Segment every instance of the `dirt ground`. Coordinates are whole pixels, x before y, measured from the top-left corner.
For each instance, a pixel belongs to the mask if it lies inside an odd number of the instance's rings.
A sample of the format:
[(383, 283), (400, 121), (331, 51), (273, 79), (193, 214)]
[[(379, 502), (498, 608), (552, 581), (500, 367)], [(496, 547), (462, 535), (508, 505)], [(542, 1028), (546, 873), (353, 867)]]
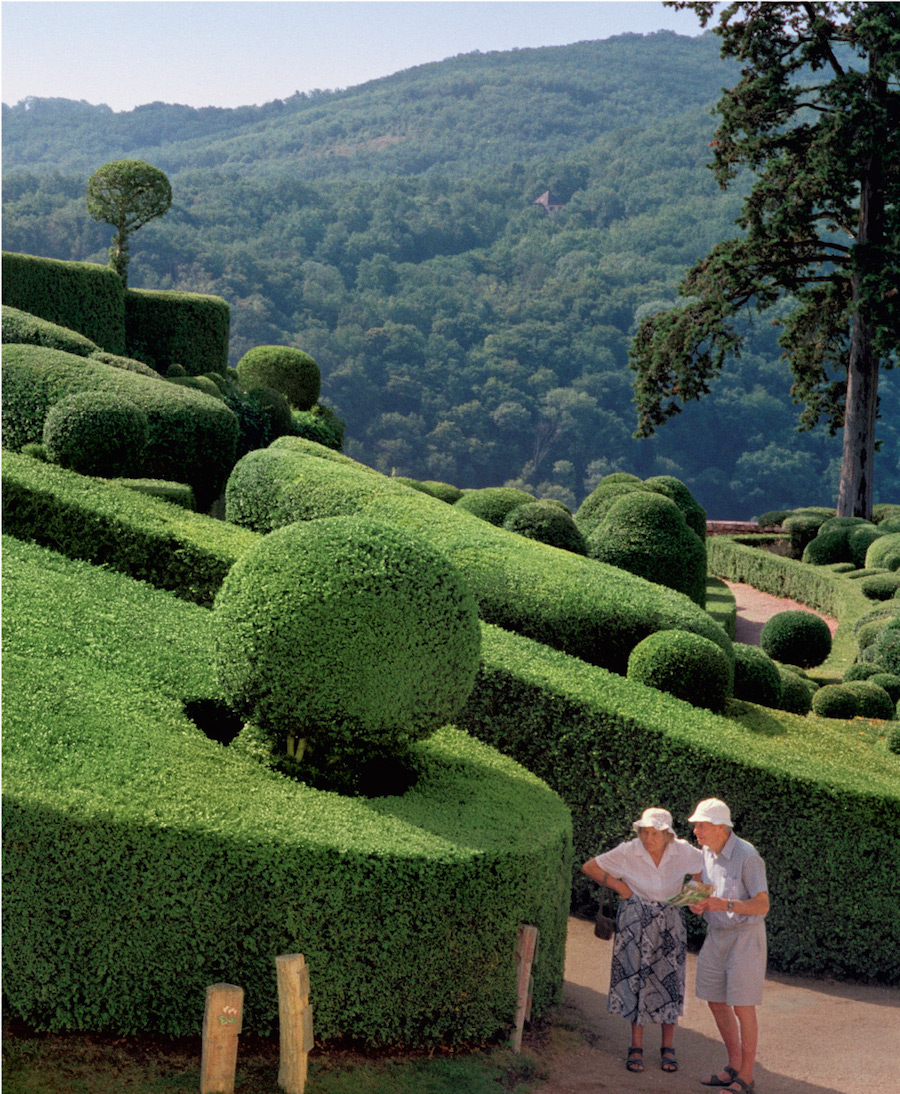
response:
[[(900, 989), (844, 983), (771, 974), (767, 979), (763, 1002), (759, 1009), (760, 1041), (754, 1085), (758, 1094), (897, 1094), (900, 1089)], [(569, 922), (563, 1002), (558, 1019), (572, 1031), (568, 1041), (560, 1038), (550, 1054), (549, 1081), (537, 1088), (537, 1094), (591, 1094), (604, 1091), (640, 1094), (697, 1094), (706, 1089), (698, 1081), (724, 1065), (726, 1057), (708, 1007), (694, 996), (696, 955), (688, 954), (686, 1008), (674, 1040), (680, 1068), (674, 1075), (659, 1070), (659, 1035), (654, 1028), (644, 1032), (645, 1071), (639, 1075), (627, 1072), (623, 1063), (630, 1042), (628, 1022), (606, 1010), (612, 942), (595, 939), (592, 922), (572, 918)]]
[[(773, 975), (768, 976), (763, 1003), (759, 1009), (760, 1037), (755, 1083), (757, 1094), (900, 1094), (900, 989)], [(664, 1074), (659, 1067), (659, 1036), (654, 1028), (645, 1032), (645, 1072), (638, 1074), (628, 1073), (623, 1065), (630, 1040), (628, 1023), (606, 1010), (612, 942), (594, 938), (593, 923), (573, 918), (569, 921), (563, 1001), (559, 1017), (572, 1034), (552, 1047), (549, 1082), (539, 1088), (539, 1094), (586, 1094), (605, 1091), (641, 1094), (678, 1094), (711, 1090), (698, 1082), (728, 1062), (708, 1006), (694, 997), (696, 955), (688, 954), (686, 1008), (674, 1040), (680, 1067), (676, 1074)], [(727, 583), (737, 599), (737, 641), (756, 645), (764, 622), (775, 612), (809, 608), (790, 600), (775, 598), (744, 585)], [(834, 633), (837, 621), (824, 617)]]

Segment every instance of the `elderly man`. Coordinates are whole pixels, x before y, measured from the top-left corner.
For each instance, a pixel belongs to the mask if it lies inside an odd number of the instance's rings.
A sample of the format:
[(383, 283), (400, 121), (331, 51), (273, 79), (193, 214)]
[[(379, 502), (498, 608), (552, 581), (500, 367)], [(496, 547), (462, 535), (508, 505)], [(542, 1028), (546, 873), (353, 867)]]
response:
[(716, 798), (700, 801), (690, 819), (696, 840), (703, 850), (703, 881), (713, 885), (713, 895), (691, 906), (693, 912), (704, 915), (708, 930), (696, 966), (696, 996), (707, 1001), (730, 1058), (724, 1070), (700, 1082), (739, 1094), (752, 1094), (758, 1031), (756, 1007), (761, 1001), (766, 968), (767, 950), (764, 918), (770, 908), (765, 866), (754, 846), (734, 835), (729, 806)]

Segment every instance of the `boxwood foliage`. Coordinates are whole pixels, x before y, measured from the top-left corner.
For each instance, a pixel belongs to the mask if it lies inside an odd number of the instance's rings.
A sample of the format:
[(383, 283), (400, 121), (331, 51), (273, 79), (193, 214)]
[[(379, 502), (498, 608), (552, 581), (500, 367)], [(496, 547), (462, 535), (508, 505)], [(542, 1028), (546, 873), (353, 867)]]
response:
[(261, 386), (273, 388), (284, 395), (292, 408), (298, 411), (308, 411), (318, 402), (321, 386), (321, 374), (318, 365), (312, 356), (296, 347), (273, 345), (264, 345), (251, 348), (237, 363), (236, 370), (240, 383), (248, 390)]
[(290, 740), (300, 778), (312, 762), (318, 770), (316, 785), (331, 785), (337, 773), (352, 786), (354, 777), (384, 758), (405, 757), (410, 745), (451, 721), (471, 689), (479, 661), (480, 633), (476, 604), (457, 569), (424, 540), (367, 518), (335, 517), (289, 525), (264, 537), (234, 564), (215, 600), (218, 679), (232, 707), (268, 734), (282, 753)]
[(454, 504), (460, 509), (470, 513), (498, 527), (502, 527), (507, 517), (519, 507), (536, 502), (534, 496), (520, 489), (511, 487), (486, 487), (464, 490), (462, 495)]
[(64, 398), (51, 407), (44, 422), (42, 442), (47, 460), (86, 475), (109, 477), (128, 475), (132, 469), (140, 466), (143, 452), (149, 438), (149, 422), (146, 414), (128, 398), (118, 393), (82, 391)]
[(552, 500), (540, 500), (518, 506), (507, 515), (502, 526), (508, 530), (528, 538), (581, 555), (586, 555), (586, 544), (583, 536), (569, 512)]
[(782, 676), (775, 662), (759, 647), (741, 643), (735, 643), (733, 648), (735, 657), (733, 695), (737, 699), (744, 700), (768, 707), (777, 709), (783, 692)]
[(680, 592), (691, 599), (701, 607), (705, 607), (707, 563), (705, 543), (688, 525), (683, 514), (674, 501), (662, 494), (648, 491), (635, 491), (616, 500), (595, 525), (587, 537), (587, 552), (589, 556)]
[(189, 483), (193, 487), (199, 506), (204, 509), (219, 495), (234, 462), (238, 431), (237, 417), (219, 400), (175, 385), (56, 350), (24, 345), (9, 345), (3, 355), (3, 419), (4, 445), (17, 451), (28, 442), (40, 442), (45, 419), (51, 407), (66, 396), (81, 392), (109, 392), (125, 396), (146, 413), (150, 432), (140, 466), (132, 475)]
[(230, 321), (230, 309), (226, 301), (219, 297), (193, 293), (136, 289), (127, 289), (124, 295), (124, 322), (127, 351), (130, 355), (147, 361), (163, 374), (171, 363), (179, 363), (188, 374), (197, 375), (211, 371), (222, 372), (227, 368)]
[(722, 627), (686, 597), (616, 568), (520, 537), (422, 493), (329, 450), (297, 438), (282, 438), (265, 450), (250, 453), (237, 463), (226, 488), (227, 519), (263, 532), (294, 521), (349, 514), (366, 515), (425, 536), (457, 566), (479, 604), (481, 618), (624, 674), (631, 649), (651, 632), (672, 628), (696, 632), (714, 641), (729, 654), (731, 644)]
[(821, 665), (827, 658), (831, 650), (831, 633), (827, 623), (817, 614), (803, 610), (788, 610), (777, 613), (766, 621), (760, 633), (760, 647), (774, 660), (804, 668)]
[(4, 451), (2, 465), (2, 525), (9, 534), (50, 546), (71, 558), (94, 561), (171, 592), (181, 598), (211, 607), (220, 584), (236, 559), (258, 541), (257, 534), (136, 491), (126, 485), (90, 478), (16, 453)]
[(90, 356), (100, 350), (95, 342), (79, 333), (16, 308), (3, 304), (2, 309), (2, 342), (37, 345), (60, 350), (80, 356)]
[(316, 791), (276, 774), (240, 750), (215, 743), (185, 717), (184, 698), (213, 695), (211, 613), (118, 575), (7, 539), (4, 545), (6, 620), (4, 759), (4, 993), (11, 1013), (39, 1029), (83, 1029), (187, 1035), (199, 1033), (206, 985), (233, 982), (245, 989), (244, 1029), (267, 1035), (277, 1029), (276, 954), (302, 952), (310, 966), (317, 1041), (350, 1037), (372, 1045), (436, 1046), (491, 1039), (510, 1028), (515, 1010), (515, 948), (518, 925), (532, 922), (541, 932), (533, 983), (535, 1015), (560, 1000), (571, 855), (571, 821), (563, 803), (540, 780), (484, 744), (449, 726), (417, 745), (422, 778), (403, 796), (365, 800)]
[(900, 785), (895, 758), (861, 741), (854, 725), (767, 711), (744, 704), (729, 706), (728, 716), (719, 716), (494, 627), (483, 629), (482, 669), (457, 724), (521, 762), (555, 788), (573, 811), (575, 856), (574, 907), (594, 907), (593, 886), (576, 871), (580, 862), (629, 836), (631, 823), (649, 803), (670, 808), (680, 835), (690, 834), (686, 820), (698, 800), (713, 795), (730, 804), (738, 833), (757, 845), (767, 864), (773, 907), (767, 918), (770, 966), (778, 970), (900, 981), (900, 918), (896, 916), (897, 838), (900, 822)]
[(732, 692), (733, 682), (733, 663), (719, 645), (708, 639), (693, 633), (672, 629), (657, 632), (646, 637), (632, 650), (628, 663), (627, 677), (650, 687), (666, 692), (694, 705), (721, 712)]
[(125, 354), (125, 307), (122, 281), (112, 268), (95, 264), (64, 261), (4, 251), (2, 258), (3, 303), (79, 333), (106, 351), (117, 354)]
[(893, 571), (900, 571), (900, 532), (888, 532), (874, 541), (868, 547), (865, 558), (865, 567), (876, 568), (881, 568)]

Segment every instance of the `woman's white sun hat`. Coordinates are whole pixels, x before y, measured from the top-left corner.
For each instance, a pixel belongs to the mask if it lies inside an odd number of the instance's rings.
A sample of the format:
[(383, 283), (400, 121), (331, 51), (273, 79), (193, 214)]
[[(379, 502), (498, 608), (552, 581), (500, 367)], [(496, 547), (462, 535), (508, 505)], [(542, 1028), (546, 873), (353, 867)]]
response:
[(672, 817), (669, 811), (661, 808), (652, 808), (653, 807), (644, 810), (639, 820), (633, 823), (633, 829), (636, 831), (640, 828), (650, 827), (660, 831), (671, 831), (674, 835), (674, 830), (672, 826)]
[(716, 825), (722, 825), (733, 828), (729, 806), (719, 799), (711, 798), (699, 802), (692, 816), (688, 818), (689, 823), (704, 822)]

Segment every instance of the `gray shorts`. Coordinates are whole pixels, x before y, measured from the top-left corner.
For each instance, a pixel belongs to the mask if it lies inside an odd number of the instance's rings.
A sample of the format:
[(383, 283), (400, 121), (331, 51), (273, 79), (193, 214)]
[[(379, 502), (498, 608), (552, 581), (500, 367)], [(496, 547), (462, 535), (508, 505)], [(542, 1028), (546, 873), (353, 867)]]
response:
[(725, 1003), (731, 1006), (752, 1006), (761, 1004), (767, 961), (767, 946), (764, 920), (760, 917), (759, 922), (733, 928), (709, 928), (698, 957), (696, 969), (696, 994), (698, 998), (711, 1002)]

